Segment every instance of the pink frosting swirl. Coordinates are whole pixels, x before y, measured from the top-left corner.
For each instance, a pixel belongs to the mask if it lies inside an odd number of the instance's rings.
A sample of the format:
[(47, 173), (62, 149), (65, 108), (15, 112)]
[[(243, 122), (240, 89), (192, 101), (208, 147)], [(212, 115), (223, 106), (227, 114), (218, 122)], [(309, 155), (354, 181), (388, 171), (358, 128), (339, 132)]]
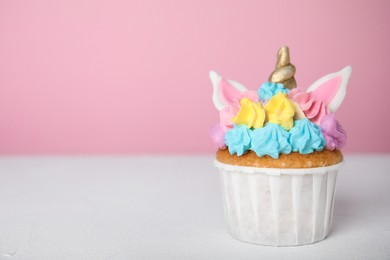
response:
[(237, 114), (240, 109), (240, 104), (238, 100), (226, 105), (220, 112), (220, 123), (223, 131), (225, 132), (228, 130), (233, 128), (234, 124), (232, 121), (232, 118)]
[(294, 101), (299, 104), (300, 107), (307, 118), (312, 122), (318, 125), (320, 125), (320, 123), (323, 118), (324, 117), (330, 113), (328, 108), (326, 106), (324, 101), (320, 100), (318, 100), (313, 97), (311, 92), (305, 92), (296, 88), (292, 90), (291, 90), (289, 94), (290, 99)]
[(334, 114), (330, 114), (325, 116), (324, 116), (321, 121), (320, 126), (323, 135), (326, 141), (326, 148), (329, 150), (339, 149), (345, 146), (347, 137), (345, 129), (343, 128), (335, 118)]

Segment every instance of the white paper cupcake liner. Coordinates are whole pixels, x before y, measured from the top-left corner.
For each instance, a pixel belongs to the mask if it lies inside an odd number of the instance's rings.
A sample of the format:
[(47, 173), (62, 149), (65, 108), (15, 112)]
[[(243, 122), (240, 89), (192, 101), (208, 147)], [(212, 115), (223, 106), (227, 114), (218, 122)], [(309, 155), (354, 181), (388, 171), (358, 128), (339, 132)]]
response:
[(220, 170), (220, 174), (224, 201), (225, 215), (229, 230), (232, 236), (241, 241), (257, 244), (275, 246), (288, 246), (309, 244), (322, 240), (329, 234), (332, 221), (335, 187), (337, 173), (342, 163), (333, 166), (301, 169), (288, 169), (262, 168), (228, 165), (215, 161), (214, 165)]

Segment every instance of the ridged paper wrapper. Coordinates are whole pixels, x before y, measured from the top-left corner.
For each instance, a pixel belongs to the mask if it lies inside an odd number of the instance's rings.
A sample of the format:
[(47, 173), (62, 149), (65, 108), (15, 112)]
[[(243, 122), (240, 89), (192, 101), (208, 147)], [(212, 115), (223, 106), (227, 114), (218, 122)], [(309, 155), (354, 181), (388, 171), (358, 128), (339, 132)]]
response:
[(229, 231), (233, 237), (241, 241), (256, 244), (274, 246), (294, 246), (314, 243), (325, 239), (329, 233), (331, 228), (334, 204), (335, 187), (338, 170), (343, 163), (325, 167), (293, 169), (262, 168), (228, 165), (215, 161), (214, 165), (219, 169), (223, 196), (225, 216)]

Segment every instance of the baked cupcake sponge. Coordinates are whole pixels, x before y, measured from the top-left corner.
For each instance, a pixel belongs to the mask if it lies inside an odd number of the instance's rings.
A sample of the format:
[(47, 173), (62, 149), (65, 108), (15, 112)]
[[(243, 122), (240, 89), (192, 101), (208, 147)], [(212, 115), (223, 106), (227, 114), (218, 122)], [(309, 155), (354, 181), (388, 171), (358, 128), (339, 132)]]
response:
[(297, 152), (293, 152), (289, 154), (280, 154), (279, 158), (275, 159), (267, 155), (261, 157), (257, 156), (255, 152), (250, 151), (240, 157), (235, 154), (231, 155), (227, 149), (219, 149), (216, 154), (216, 160), (222, 163), (227, 164), (239, 166), (255, 167), (262, 168), (312, 168), (329, 166), (337, 164), (343, 161), (343, 156), (340, 150), (335, 150), (331, 151), (326, 149), (318, 152), (317, 151), (310, 154), (301, 154)]

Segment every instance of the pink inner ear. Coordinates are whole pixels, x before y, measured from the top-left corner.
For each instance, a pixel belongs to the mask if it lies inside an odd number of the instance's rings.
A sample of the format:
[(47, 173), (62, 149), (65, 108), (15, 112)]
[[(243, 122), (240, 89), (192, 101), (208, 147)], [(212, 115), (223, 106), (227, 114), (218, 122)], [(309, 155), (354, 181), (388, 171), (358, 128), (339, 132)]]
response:
[(228, 104), (233, 103), (234, 100), (237, 100), (241, 98), (241, 92), (228, 83), (225, 79), (222, 79), (220, 82), (219, 89), (221, 93), (221, 97), (224, 104)]
[(342, 80), (342, 76), (340, 75), (338, 76), (333, 78), (325, 82), (314, 90), (312, 93), (312, 97), (316, 99), (316, 100), (320, 100), (324, 101), (327, 106), (328, 106), (335, 96), (341, 85)]

